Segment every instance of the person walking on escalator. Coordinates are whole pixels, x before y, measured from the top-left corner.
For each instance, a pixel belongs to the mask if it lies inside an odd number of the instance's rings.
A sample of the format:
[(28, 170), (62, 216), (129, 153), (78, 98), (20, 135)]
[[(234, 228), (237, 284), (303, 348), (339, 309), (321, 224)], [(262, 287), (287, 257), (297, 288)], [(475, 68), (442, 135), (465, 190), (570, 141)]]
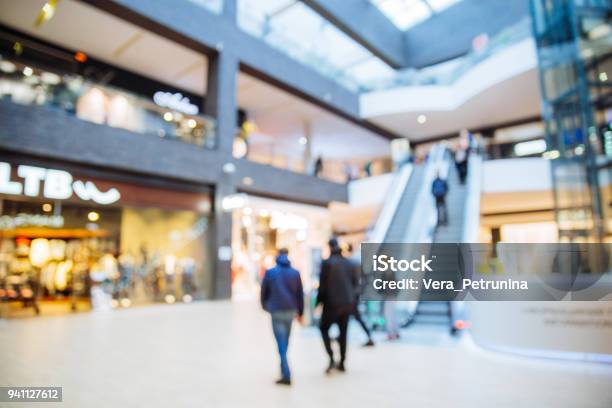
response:
[(464, 184), (467, 176), (468, 168), (468, 161), (469, 157), (468, 154), (468, 150), (463, 148), (459, 148), (455, 154), (455, 165), (459, 176), (460, 184)]
[[(320, 328), (325, 349), (329, 358), (329, 363), (326, 373), (330, 373), (334, 368), (342, 372), (345, 372), (345, 365), (347, 346), (347, 335), (349, 318), (354, 313), (356, 300), (355, 296), (358, 289), (358, 279), (354, 264), (342, 255), (342, 251), (336, 239), (332, 238), (329, 242), (330, 255), (328, 259), (324, 260), (321, 265), (319, 289), (315, 305), (323, 304), (323, 310), (320, 323)], [(329, 330), (334, 323), (338, 326), (340, 333), (338, 339), (340, 350), (340, 360), (336, 363), (331, 344)]]
[(446, 180), (442, 179), (440, 173), (438, 172), (433, 182), (431, 191), (436, 203), (437, 215), (437, 226), (447, 225), (448, 221), (448, 216), (445, 198), (448, 192), (448, 184)]
[(288, 363), (287, 354), (292, 323), (295, 317), (301, 324), (304, 308), (304, 299), (302, 283), (299, 272), (292, 267), (288, 258), (288, 251), (284, 248), (279, 250), (275, 267), (266, 271), (261, 284), (261, 303), (263, 308), (271, 314), (273, 331), (280, 357), (281, 377), (276, 383), (282, 385), (291, 385), (291, 375)]

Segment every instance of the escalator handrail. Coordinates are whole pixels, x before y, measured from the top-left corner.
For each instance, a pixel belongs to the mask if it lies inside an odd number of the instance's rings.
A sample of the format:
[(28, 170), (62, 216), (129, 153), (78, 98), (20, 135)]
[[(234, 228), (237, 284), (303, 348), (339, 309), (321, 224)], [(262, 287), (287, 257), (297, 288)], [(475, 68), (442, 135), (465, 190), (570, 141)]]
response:
[(462, 242), (467, 243), (474, 243), (478, 242), (478, 234), (480, 222), (480, 207), (482, 180), (482, 157), (474, 153), (469, 156), (467, 177), (466, 184), (466, 204), (464, 210), (464, 221), (462, 235)]
[(398, 171), (390, 185), (383, 201), (383, 206), (378, 216), (374, 227), (367, 236), (365, 241), (373, 243), (382, 243), (386, 235), (395, 214), (400, 201), (412, 174), (413, 170), (413, 164), (404, 164)]

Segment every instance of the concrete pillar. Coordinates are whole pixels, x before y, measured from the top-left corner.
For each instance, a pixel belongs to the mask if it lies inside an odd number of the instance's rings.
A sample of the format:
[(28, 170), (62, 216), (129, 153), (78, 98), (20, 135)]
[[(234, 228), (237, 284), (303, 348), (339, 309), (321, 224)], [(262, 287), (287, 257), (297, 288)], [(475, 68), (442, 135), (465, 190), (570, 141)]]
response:
[[(204, 112), (216, 119), (216, 133), (217, 141), (216, 146), (223, 168), (219, 170), (219, 174), (215, 187), (212, 249), (211, 253), (215, 258), (212, 263), (214, 267), (213, 274), (212, 297), (216, 299), (228, 299), (231, 295), (231, 270), (230, 266), (232, 219), (231, 212), (224, 212), (222, 205), (223, 199), (236, 192), (233, 177), (233, 168), (232, 147), (237, 128), (236, 84), (239, 64), (237, 58), (224, 48), (224, 44), (219, 44), (217, 54), (209, 58), (207, 82), (207, 92), (205, 100)], [(232, 2), (225, 1), (225, 5)]]

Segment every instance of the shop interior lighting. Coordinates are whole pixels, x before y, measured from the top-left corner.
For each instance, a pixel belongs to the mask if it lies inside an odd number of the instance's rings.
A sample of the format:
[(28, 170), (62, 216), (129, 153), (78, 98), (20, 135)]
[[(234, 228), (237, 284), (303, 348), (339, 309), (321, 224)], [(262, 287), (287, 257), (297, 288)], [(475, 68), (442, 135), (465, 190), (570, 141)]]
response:
[(32, 75), (33, 73), (33, 69), (31, 67), (27, 66), (25, 66), (22, 71), (24, 75), (28, 77)]
[(556, 159), (560, 157), (560, 152), (557, 150), (552, 150), (550, 151), (544, 152), (542, 156), (545, 159), (552, 160)]
[(243, 208), (247, 203), (247, 198), (245, 194), (237, 194), (229, 195), (223, 198), (222, 203), (222, 209), (225, 211), (230, 211), (236, 209)]
[(606, 23), (608, 22), (602, 22), (602, 23), (592, 28), (589, 33), (589, 39), (592, 40), (597, 40), (606, 37), (612, 33), (612, 29), (609, 24)]
[(186, 294), (184, 295), (183, 295), (182, 299), (184, 303), (191, 303), (192, 301), (193, 300), (191, 295), (187, 294)]
[(12, 62), (2, 60), (4, 61), (0, 61), (0, 71), (4, 72), (5, 73), (14, 73), (16, 70), (16, 66)]
[(48, 203), (44, 203), (42, 206), (42, 210), (45, 212), (51, 212), (52, 210), (52, 205)]
[(89, 221), (93, 222), (97, 222), (100, 218), (100, 216), (98, 212), (94, 211), (90, 211), (87, 216)]
[(601, 72), (599, 75), (599, 80), (602, 82), (607, 82), (608, 78), (608, 76), (606, 72)]
[(305, 145), (308, 143), (308, 139), (307, 138), (302, 136), (302, 137), (299, 138), (299, 144), (304, 146)]
[(192, 129), (193, 129), (197, 126), (197, 122), (193, 119), (189, 119), (187, 122), (188, 127)]
[(170, 122), (174, 119), (174, 115), (170, 112), (165, 112), (163, 116), (163, 117), (165, 121)]
[(540, 154), (545, 152), (547, 147), (545, 140), (541, 139), (537, 139), (539, 140), (535, 140), (518, 143), (513, 148), (515, 156), (526, 156), (531, 155)]
[(57, 74), (49, 72), (43, 72), (41, 75), (41, 81), (46, 84), (52, 85), (56, 85), (60, 83), (61, 82), (61, 78)]
[(425, 124), (427, 122), (427, 118), (426, 115), (422, 114), (417, 117), (417, 122), (420, 124)]
[(166, 303), (171, 304), (175, 303), (175, 299), (176, 300), (174, 296), (170, 294), (167, 294), (164, 299)]

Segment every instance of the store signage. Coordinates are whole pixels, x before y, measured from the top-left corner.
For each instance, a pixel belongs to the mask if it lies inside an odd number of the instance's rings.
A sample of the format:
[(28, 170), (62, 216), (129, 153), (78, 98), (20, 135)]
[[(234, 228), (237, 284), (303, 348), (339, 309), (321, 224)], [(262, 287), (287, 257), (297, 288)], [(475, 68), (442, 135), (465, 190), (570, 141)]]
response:
[(31, 226), (40, 227), (60, 228), (64, 226), (64, 218), (60, 215), (42, 215), (34, 214), (20, 213), (15, 216), (3, 215), (5, 216), (0, 216), (0, 230), (12, 230), (19, 227)]
[(119, 191), (115, 188), (111, 188), (105, 192), (101, 192), (92, 181), (88, 181), (84, 182), (79, 180), (74, 181), (72, 175), (68, 172), (61, 170), (52, 169), (23, 165), (17, 166), (17, 173), (18, 177), (22, 178), (23, 182), (11, 180), (11, 164), (0, 161), (0, 193), (15, 195), (23, 195), (31, 197), (38, 197), (40, 194), (41, 180), (43, 183), (42, 194), (44, 198), (62, 200), (71, 198), (74, 194), (82, 200), (88, 201), (92, 201), (98, 204), (105, 205), (111, 204), (118, 201), (121, 197)]
[(170, 92), (156, 91), (153, 97), (154, 102), (159, 106), (164, 107), (188, 114), (192, 115), (196, 115), (199, 113), (199, 109), (197, 105), (191, 103), (189, 99), (180, 93), (171, 94)]

